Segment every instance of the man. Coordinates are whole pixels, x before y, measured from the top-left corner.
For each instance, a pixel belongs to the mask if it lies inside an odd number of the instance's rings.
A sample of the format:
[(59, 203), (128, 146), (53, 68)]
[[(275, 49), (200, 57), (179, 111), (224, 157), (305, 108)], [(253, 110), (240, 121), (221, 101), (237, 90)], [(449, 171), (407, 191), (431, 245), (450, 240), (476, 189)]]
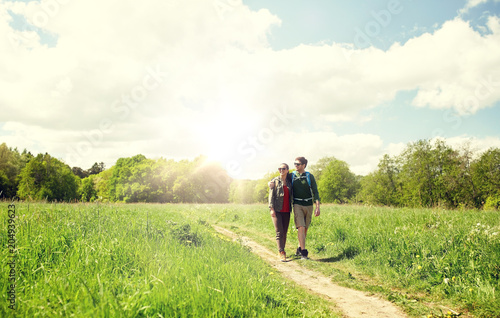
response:
[(301, 256), (302, 259), (308, 259), (308, 250), (305, 248), (306, 242), (307, 231), (310, 225), (313, 211), (313, 202), (315, 202), (314, 214), (316, 217), (320, 215), (320, 199), (315, 179), (313, 175), (305, 171), (308, 161), (303, 157), (297, 157), (294, 163), (296, 170), (292, 175), (293, 210), (295, 223), (298, 233), (299, 246), (296, 254)]
[[(299, 246), (295, 254), (303, 259), (308, 259), (308, 251), (305, 247), (307, 232), (307, 230), (310, 225), (313, 212), (313, 202), (315, 202), (316, 206), (314, 213), (316, 217), (320, 215), (320, 200), (316, 182), (314, 176), (310, 173), (305, 171), (308, 161), (303, 157), (297, 157), (294, 163), (296, 170), (292, 175), (292, 187), (293, 205), (294, 219), (298, 234)], [(272, 190), (274, 183), (270, 181), (269, 186)]]

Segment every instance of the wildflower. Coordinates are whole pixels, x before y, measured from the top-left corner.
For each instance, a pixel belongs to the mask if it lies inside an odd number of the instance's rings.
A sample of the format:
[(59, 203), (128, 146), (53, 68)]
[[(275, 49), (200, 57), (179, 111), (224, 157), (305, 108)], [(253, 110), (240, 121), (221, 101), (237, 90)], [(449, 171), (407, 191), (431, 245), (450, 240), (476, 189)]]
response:
[(452, 279), (452, 281), (455, 281), (455, 276), (453, 276)]
[(469, 288), (469, 292), (472, 292), (474, 290), (471, 288)]
[(421, 268), (422, 270), (422, 266), (418, 266), (419, 271)]
[(444, 278), (443, 281), (445, 284), (448, 284), (449, 280), (449, 278)]
[(420, 256), (421, 255), (416, 255), (416, 258), (419, 258)]

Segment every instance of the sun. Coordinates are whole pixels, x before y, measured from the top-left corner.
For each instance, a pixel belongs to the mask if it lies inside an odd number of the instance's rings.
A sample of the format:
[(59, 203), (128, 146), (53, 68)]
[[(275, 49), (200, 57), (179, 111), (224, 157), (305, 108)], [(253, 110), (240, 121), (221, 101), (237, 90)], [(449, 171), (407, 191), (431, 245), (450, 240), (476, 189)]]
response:
[(233, 158), (237, 156), (237, 150), (238, 146), (245, 142), (251, 133), (254, 120), (244, 111), (240, 111), (237, 109), (227, 109), (227, 108), (205, 118), (201, 126), (203, 128), (198, 132), (198, 136), (203, 146), (204, 153), (209, 161), (217, 161), (221, 163), (225, 163)]

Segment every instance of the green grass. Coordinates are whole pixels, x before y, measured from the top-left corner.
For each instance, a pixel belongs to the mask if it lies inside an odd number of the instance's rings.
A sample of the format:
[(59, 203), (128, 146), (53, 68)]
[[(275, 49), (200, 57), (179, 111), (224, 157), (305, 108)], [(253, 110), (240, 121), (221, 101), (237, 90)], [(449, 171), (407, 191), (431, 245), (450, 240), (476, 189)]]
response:
[[(307, 246), (311, 256), (320, 262), (307, 262), (306, 266), (323, 272), (339, 283), (351, 287), (385, 294), (387, 298), (400, 305), (412, 316), (441, 315), (444, 307), (455, 308), (463, 313), (481, 317), (500, 317), (500, 302), (498, 293), (500, 289), (500, 211), (490, 211), (390, 208), (380, 208), (356, 206), (324, 205), (319, 219), (314, 217), (307, 238)], [(235, 228), (274, 249), (276, 244), (271, 240), (274, 230), (266, 206), (229, 206), (211, 209), (211, 221)], [(291, 225), (287, 247), (288, 253), (293, 252), (297, 245), (296, 230)]]
[[(248, 249), (216, 233), (209, 225), (217, 224), (246, 235), (272, 249), (276, 249), (273, 226), (266, 205), (165, 205), (151, 204), (121, 205), (16, 203), (16, 236), (18, 251), (16, 262), (16, 317), (86, 316), (107, 317), (331, 317), (329, 304), (288, 282)], [(323, 205), (321, 217), (313, 219), (308, 235), (307, 246), (314, 261), (299, 262), (305, 266), (322, 272), (341, 285), (381, 294), (403, 308), (410, 316), (419, 317), (430, 315), (441, 316), (446, 307), (459, 311), (465, 316), (488, 317), (500, 316), (500, 303), (498, 293), (500, 286), (500, 212), (459, 210), (378, 208), (355, 206)], [(1, 203), (0, 262), (5, 265), (0, 279), (1, 303), (7, 304), (9, 250), (7, 246), (7, 203)], [(288, 236), (287, 252), (292, 255), (297, 245), (296, 232), (292, 222)], [(0, 312), (2, 317), (14, 314), (7, 306), (1, 305)]]
[[(16, 238), (18, 250), (16, 260), (16, 307), (14, 311), (7, 307), (8, 271), (4, 270), (0, 279), (0, 316), (37, 317), (71, 316), (76, 317), (328, 317), (332, 315), (329, 304), (286, 281), (268, 265), (246, 248), (218, 234), (208, 225), (206, 216), (213, 208), (184, 205), (132, 205), (38, 204), (16, 203)], [(0, 262), (6, 266), (10, 259), (7, 244), (7, 203), (1, 203), (0, 208), (2, 213)]]

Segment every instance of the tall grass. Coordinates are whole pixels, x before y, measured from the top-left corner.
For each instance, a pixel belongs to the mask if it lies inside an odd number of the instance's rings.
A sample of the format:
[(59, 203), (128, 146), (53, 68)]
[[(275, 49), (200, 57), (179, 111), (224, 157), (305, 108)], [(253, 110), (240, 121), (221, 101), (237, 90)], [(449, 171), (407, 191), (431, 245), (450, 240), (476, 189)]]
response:
[[(307, 246), (312, 257), (321, 261), (307, 264), (335, 277), (335, 269), (340, 269), (348, 272), (348, 277), (352, 279), (351, 272), (369, 276), (378, 284), (384, 285), (386, 290), (395, 290), (402, 294), (410, 293), (413, 300), (424, 302), (443, 300), (481, 317), (500, 317), (500, 211), (455, 210), (392, 208), (382, 208), (355, 206), (323, 205), (321, 217), (313, 218), (307, 237)], [(267, 209), (263, 206), (247, 206), (229, 206), (225, 209), (213, 209), (212, 213), (214, 222), (219, 222), (244, 229), (257, 239), (262, 238), (264, 232), (269, 242), (273, 235), (273, 228)], [(292, 251), (297, 245), (296, 232), (292, 222), (287, 249)], [(274, 243), (270, 242), (268, 246), (272, 247)]]
[[(295, 317), (326, 317), (331, 315), (328, 305), (323, 301), (285, 283), (273, 269), (245, 248), (215, 233), (204, 219), (203, 213), (195, 220), (184, 217), (191, 212), (190, 206), (174, 205), (131, 205), (35, 204), (17, 203), (16, 208), (17, 217), (16, 298), (16, 310), (7, 309), (8, 276), (4, 270), (0, 279), (1, 300), (0, 316), (37, 317), (71, 316), (78, 317)], [(0, 261), (4, 266), (8, 261), (6, 218), (2, 217), (0, 232)], [(7, 211), (7, 204), (1, 204), (2, 214)]]
[[(331, 315), (324, 302), (292, 287), (268, 266), (245, 248), (214, 232), (208, 224), (217, 223), (242, 232), (271, 248), (275, 248), (274, 230), (266, 205), (132, 205), (34, 204), (16, 203), (18, 253), (16, 265), (16, 314), (20, 317), (84, 316), (103, 317), (318, 317)], [(307, 246), (311, 257), (320, 262), (303, 262), (305, 266), (320, 270), (338, 282), (359, 288), (384, 292), (395, 302), (408, 301), (405, 308), (411, 315), (418, 316), (432, 312), (412, 307), (416, 303), (449, 303), (478, 317), (500, 317), (500, 211), (491, 211), (375, 208), (354, 206), (323, 205), (321, 217), (313, 219), (307, 238)], [(2, 217), (0, 232), (0, 262), (5, 265), (8, 261), (6, 217)], [(0, 278), (1, 302), (7, 304), (7, 265)], [(292, 224), (286, 249), (291, 254), (297, 245), (296, 232)], [(12, 311), (2, 304), (0, 316), (13, 315)], [(1, 203), (0, 208), (4, 216), (8, 205)]]

